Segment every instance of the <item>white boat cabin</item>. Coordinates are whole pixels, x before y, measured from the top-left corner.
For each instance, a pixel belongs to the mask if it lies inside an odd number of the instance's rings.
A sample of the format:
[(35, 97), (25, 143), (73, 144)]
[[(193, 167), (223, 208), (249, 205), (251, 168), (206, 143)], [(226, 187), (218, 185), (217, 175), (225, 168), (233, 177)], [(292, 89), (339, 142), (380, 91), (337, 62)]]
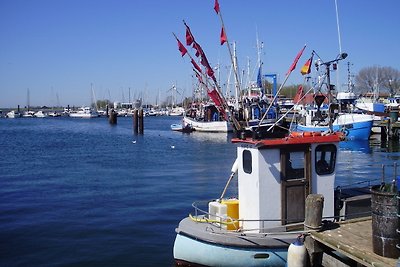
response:
[(304, 221), (305, 213), (305, 200), (308, 194), (322, 194), (324, 198), (323, 216), (334, 216), (334, 187), (336, 159), (340, 134), (335, 134), (323, 137), (320, 133), (295, 133), (298, 135), (282, 139), (250, 140), (233, 139), (233, 142), (238, 143), (237, 155), (238, 161), (238, 191), (240, 228), (244, 230), (252, 229), (253, 232), (266, 232), (270, 229)]

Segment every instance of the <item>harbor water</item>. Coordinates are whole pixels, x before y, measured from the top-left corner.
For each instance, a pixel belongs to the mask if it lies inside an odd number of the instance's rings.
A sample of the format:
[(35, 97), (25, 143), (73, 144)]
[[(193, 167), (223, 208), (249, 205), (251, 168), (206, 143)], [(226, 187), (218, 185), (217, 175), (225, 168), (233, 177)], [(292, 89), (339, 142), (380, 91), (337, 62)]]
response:
[[(229, 142), (231, 136), (224, 134), (193, 133), (186, 134), (170, 131), (170, 124), (179, 123), (180, 117), (145, 117), (144, 135), (133, 135), (132, 118), (118, 118), (117, 125), (110, 125), (106, 118), (86, 119), (76, 119), (60, 117), (39, 119), (0, 119), (0, 266), (174, 266), (172, 249), (175, 236), (175, 228), (181, 219), (192, 211), (191, 205), (194, 201), (216, 198), (220, 195), (230, 174), (230, 170), (236, 155), (236, 146)], [(390, 182), (396, 174), (391, 166), (400, 159), (399, 147), (397, 143), (382, 144), (378, 139), (364, 142), (342, 142), (338, 160), (336, 185), (355, 184), (372, 179), (380, 183), (382, 176), (382, 164), (386, 164), (385, 171), (386, 182)], [(235, 195), (231, 187), (225, 195)]]

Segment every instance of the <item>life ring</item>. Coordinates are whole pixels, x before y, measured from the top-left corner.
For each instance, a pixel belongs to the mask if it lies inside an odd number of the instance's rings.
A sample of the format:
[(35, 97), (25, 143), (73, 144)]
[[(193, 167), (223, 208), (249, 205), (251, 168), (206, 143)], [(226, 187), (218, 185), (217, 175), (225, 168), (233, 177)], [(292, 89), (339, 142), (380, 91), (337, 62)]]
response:
[(292, 137), (303, 137), (304, 132), (291, 132), (290, 135)]
[(341, 132), (346, 136), (350, 135), (349, 134), (349, 130), (348, 129), (344, 127), (344, 128), (341, 129)]

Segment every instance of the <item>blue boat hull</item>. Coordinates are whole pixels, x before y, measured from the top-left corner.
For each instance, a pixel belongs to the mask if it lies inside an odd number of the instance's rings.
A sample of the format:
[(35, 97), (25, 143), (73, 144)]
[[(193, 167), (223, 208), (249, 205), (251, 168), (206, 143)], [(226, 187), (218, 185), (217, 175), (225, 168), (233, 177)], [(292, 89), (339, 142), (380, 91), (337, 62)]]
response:
[[(343, 132), (346, 136), (347, 139), (352, 140), (368, 140), (370, 136), (372, 127), (373, 126), (373, 122), (372, 120), (370, 121), (358, 122), (349, 124), (339, 125), (333, 125), (333, 131), (339, 131)], [(300, 125), (300, 124), (296, 126), (296, 130), (299, 131), (324, 132), (329, 130), (329, 126), (308, 126)]]
[(287, 258), (287, 247), (269, 249), (269, 248), (259, 248), (234, 247), (205, 242), (198, 239), (194, 239), (182, 234), (177, 234), (174, 246), (174, 257), (176, 261), (182, 264), (192, 264), (208, 266), (228, 266), (232, 267), (255, 266), (285, 266)]

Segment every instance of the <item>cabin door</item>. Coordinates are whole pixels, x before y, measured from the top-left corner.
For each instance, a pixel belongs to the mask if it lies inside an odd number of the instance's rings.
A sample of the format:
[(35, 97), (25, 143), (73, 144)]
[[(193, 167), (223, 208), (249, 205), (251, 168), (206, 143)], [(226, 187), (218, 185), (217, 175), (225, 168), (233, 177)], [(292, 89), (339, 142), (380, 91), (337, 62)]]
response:
[(282, 206), (282, 225), (299, 222), (304, 221), (305, 213), (305, 200), (307, 196), (311, 191), (310, 185), (311, 167), (311, 154), (309, 146), (297, 146), (295, 147), (291, 147), (290, 150), (285, 149), (281, 151), (281, 178), (282, 200), (281, 198)]

